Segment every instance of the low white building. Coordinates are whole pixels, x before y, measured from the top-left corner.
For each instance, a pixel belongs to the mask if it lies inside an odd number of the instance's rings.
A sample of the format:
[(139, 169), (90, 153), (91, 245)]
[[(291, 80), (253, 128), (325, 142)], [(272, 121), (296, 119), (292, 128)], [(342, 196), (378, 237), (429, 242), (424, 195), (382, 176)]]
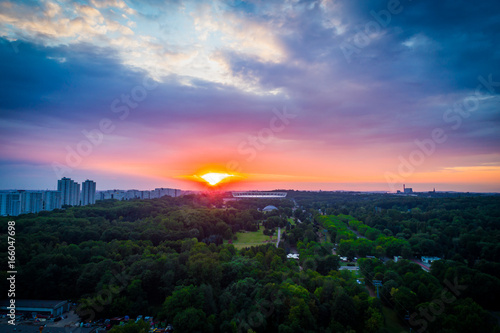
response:
[(278, 208), (272, 205), (269, 205), (265, 207), (265, 209), (264, 207), (262, 211), (265, 212), (270, 212), (276, 210), (278, 210)]
[[(54, 316), (58, 316), (70, 310), (70, 303), (64, 300), (30, 300), (16, 299), (15, 306), (16, 304), (16, 312), (32, 313), (43, 314), (49, 314)], [(0, 309), (9, 311), (7, 309), (8, 305), (9, 307), (8, 301), (9, 300), (0, 301)]]
[(434, 261), (442, 259), (438, 257), (436, 257), (422, 256), (421, 259), (422, 262), (429, 264), (430, 264)]

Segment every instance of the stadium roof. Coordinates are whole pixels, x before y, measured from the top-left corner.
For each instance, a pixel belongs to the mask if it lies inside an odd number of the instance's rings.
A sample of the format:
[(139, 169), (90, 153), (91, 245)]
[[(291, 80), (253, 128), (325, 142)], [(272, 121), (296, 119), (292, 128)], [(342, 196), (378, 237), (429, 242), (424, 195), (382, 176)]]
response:
[(285, 198), (287, 194), (287, 192), (271, 192), (251, 191), (246, 191), (244, 192), (232, 192), (233, 197), (238, 198)]

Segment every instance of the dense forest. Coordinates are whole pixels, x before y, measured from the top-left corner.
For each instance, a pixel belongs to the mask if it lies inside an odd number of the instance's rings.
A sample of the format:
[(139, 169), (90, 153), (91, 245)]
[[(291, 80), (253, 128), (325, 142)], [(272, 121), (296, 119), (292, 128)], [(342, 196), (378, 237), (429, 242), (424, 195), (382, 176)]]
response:
[[(17, 299), (70, 299), (78, 304), (77, 311), (84, 321), (92, 322), (104, 318), (145, 315), (154, 317), (157, 327), (172, 324), (176, 332), (393, 332), (413, 329), (419, 332), (500, 332), (498, 321), (500, 286), (500, 196), (417, 197), (374, 194), (290, 191), (286, 200), (254, 199), (223, 201), (224, 193), (193, 195), (175, 198), (123, 201), (99, 201), (96, 205), (16, 216)], [(255, 232), (263, 228), (270, 237), (280, 229), (283, 233), (279, 246), (274, 242), (239, 248), (232, 244), (242, 232)], [(412, 261), (421, 256), (436, 256), (443, 259), (434, 262), (429, 273)], [(7, 258), (7, 236), (0, 239), (2, 257)], [(6, 235), (9, 217), (1, 217), (1, 234)], [(374, 281), (380, 281), (379, 298), (371, 296), (375, 293)], [(1, 273), (2, 290), (6, 290), (6, 271)], [(274, 204), (278, 209), (266, 213), (261, 209)], [(299, 253), (299, 259), (287, 259), (289, 253)], [(340, 269), (354, 265), (358, 270)], [(346, 257), (348, 262), (341, 262), (340, 257)]]

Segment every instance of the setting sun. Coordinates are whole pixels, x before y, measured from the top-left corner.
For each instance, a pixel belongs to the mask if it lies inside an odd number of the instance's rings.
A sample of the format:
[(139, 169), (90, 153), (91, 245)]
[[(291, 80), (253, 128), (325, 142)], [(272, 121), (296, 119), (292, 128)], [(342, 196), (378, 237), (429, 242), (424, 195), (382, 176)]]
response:
[(213, 173), (208, 173), (201, 176), (201, 178), (205, 180), (206, 182), (212, 186), (214, 186), (221, 182), (223, 180), (228, 178), (229, 177), (233, 177), (234, 175), (223, 173), (215, 173), (211, 172)]

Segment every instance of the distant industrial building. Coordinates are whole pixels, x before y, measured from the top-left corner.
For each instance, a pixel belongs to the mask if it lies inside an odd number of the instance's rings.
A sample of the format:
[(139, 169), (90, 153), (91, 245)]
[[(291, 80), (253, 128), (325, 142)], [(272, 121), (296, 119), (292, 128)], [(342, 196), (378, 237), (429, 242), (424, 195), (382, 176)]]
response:
[(86, 180), (86, 181), (82, 183), (82, 191), (81, 202), (82, 206), (95, 204), (96, 198), (96, 184), (94, 181), (90, 180)]
[(397, 190), (397, 193), (400, 194), (402, 193), (407, 194), (411, 194), (413, 193), (413, 189), (411, 188), (406, 188), (405, 184), (403, 184), (403, 192), (402, 192), (399, 190)]
[(287, 192), (271, 192), (251, 191), (247, 191), (245, 192), (232, 192), (232, 196), (235, 198), (284, 198), (287, 196)]
[(62, 205), (67, 205), (76, 206), (80, 204), (80, 184), (76, 182), (69, 178), (65, 177), (58, 181), (58, 191), (61, 192), (61, 201)]

